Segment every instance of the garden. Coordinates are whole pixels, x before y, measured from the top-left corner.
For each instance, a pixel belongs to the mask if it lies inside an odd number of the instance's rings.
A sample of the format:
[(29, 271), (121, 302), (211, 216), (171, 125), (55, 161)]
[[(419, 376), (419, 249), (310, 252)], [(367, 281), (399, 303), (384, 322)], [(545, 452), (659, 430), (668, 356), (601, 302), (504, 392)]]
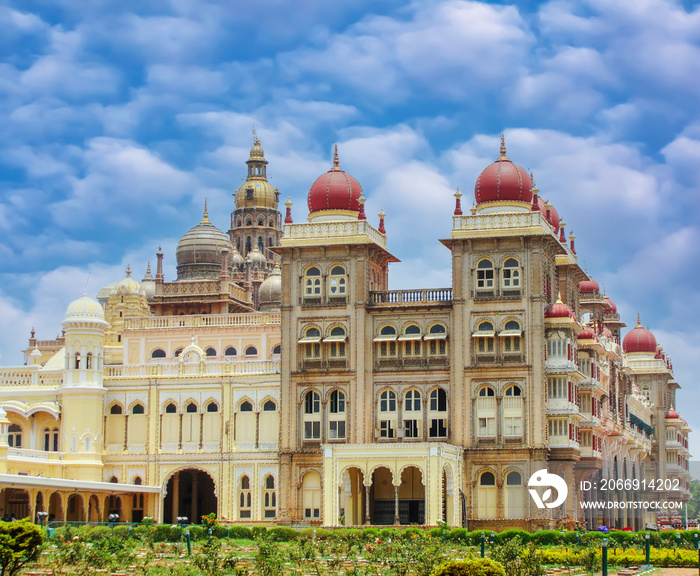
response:
[[(152, 524), (83, 526), (66, 525), (42, 529), (27, 520), (0, 523), (0, 576), (15, 576), (21, 573), (30, 576), (82, 575), (151, 576), (299, 575), (478, 576), (543, 576), (547, 574), (580, 575), (601, 573), (603, 538), (606, 538), (609, 573), (645, 564), (646, 532), (574, 532), (542, 531), (531, 533), (512, 529), (496, 534), (443, 526), (427, 530), (418, 527), (341, 529), (223, 526), (210, 516), (203, 525), (177, 526)], [(650, 561), (656, 567), (698, 567), (697, 531), (649, 533)]]

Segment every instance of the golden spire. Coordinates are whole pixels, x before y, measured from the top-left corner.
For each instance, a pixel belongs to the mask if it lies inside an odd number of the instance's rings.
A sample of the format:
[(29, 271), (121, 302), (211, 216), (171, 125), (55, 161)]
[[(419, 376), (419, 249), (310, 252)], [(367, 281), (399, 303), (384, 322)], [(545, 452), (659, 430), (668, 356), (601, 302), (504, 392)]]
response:
[(131, 270), (130, 265), (127, 265), (126, 272), (126, 276), (129, 277), (131, 276)]
[(333, 166), (333, 170), (340, 170), (339, 163), (338, 151), (338, 147), (337, 144), (334, 144), (334, 153)]
[(208, 218), (208, 214), (207, 199), (205, 198), (204, 208), (203, 217), (201, 223), (202, 224), (210, 224), (210, 222)]
[(504, 160), (508, 160), (508, 158), (506, 154), (506, 150), (505, 139), (503, 132), (501, 135), (500, 158), (498, 159)]
[(641, 326), (640, 314), (638, 311), (637, 318), (637, 326)]

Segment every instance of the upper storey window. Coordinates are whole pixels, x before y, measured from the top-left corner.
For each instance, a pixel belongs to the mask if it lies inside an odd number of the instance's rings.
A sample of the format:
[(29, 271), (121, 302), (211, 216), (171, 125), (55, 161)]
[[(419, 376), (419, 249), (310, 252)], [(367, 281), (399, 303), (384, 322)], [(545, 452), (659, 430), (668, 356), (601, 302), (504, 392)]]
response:
[(522, 330), (518, 321), (514, 320), (511, 320), (505, 323), (504, 330), (498, 335), (502, 338), (503, 346), (503, 352), (507, 354), (509, 353), (513, 353), (517, 354), (521, 352), (521, 344)]
[(395, 327), (391, 325), (386, 325), (380, 329), (380, 334), (374, 340), (377, 344), (377, 354), (380, 359), (392, 357), (397, 357), (397, 332)]
[(315, 359), (320, 359), (321, 355), (321, 335), (320, 331), (317, 327), (311, 326), (305, 330), (303, 338), (298, 342), (304, 346), (304, 358), (308, 360)]
[(345, 297), (347, 292), (347, 276), (345, 268), (339, 265), (331, 267), (328, 283), (329, 297), (333, 298), (336, 297)]
[(519, 290), (521, 286), (521, 277), (520, 264), (516, 258), (509, 258), (504, 262), (501, 274), (501, 285), (504, 290)]
[(476, 354), (493, 354), (494, 350), (495, 332), (493, 324), (489, 321), (483, 321), (478, 324), (477, 331), (472, 335), (476, 340)]
[(405, 327), (403, 335), (398, 340), (403, 342), (403, 350), (402, 350), (404, 357), (408, 358), (413, 357), (421, 357), (421, 347), (422, 337), (421, 330), (417, 324), (411, 324)]
[(446, 344), (447, 334), (447, 330), (445, 325), (438, 323), (433, 325), (429, 328), (428, 333), (425, 337), (425, 339), (428, 343), (428, 354), (431, 356), (445, 356), (447, 353)]
[(321, 273), (319, 268), (312, 266), (305, 271), (304, 278), (304, 298), (321, 298)]
[(486, 258), (481, 260), (477, 264), (477, 277), (476, 290), (494, 290), (494, 265), (492, 261)]

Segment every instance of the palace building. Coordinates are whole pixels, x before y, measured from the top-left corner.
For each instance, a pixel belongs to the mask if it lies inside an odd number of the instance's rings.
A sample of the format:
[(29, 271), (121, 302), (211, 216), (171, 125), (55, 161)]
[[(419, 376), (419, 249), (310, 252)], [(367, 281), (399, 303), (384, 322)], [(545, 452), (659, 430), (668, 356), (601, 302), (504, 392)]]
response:
[[(61, 336), (51, 341), (30, 337), (25, 366), (0, 370), (0, 515), (32, 516), (45, 511), (54, 520), (103, 521), (110, 513), (132, 523), (148, 516), (160, 522), (195, 521), (213, 511), (224, 522), (338, 526), (409, 524), (467, 526), (471, 529), (540, 528), (586, 524), (641, 528), (648, 522), (671, 521), (671, 517), (633, 508), (582, 509), (581, 501), (631, 502), (650, 498), (633, 480), (671, 479), (679, 487), (666, 495), (677, 502), (689, 500), (688, 427), (677, 411), (672, 364), (650, 331), (639, 322), (627, 332), (614, 304), (579, 265), (574, 240), (553, 205), (542, 199), (530, 175), (508, 158), (503, 142), (500, 156), (476, 178), (474, 207), (465, 215), (457, 192), (451, 227), (440, 240), (452, 257), (452, 287), (389, 290), (389, 265), (399, 261), (390, 251), (383, 211), (375, 228), (364, 213), (365, 194), (359, 182), (341, 168), (336, 147), (332, 168), (310, 185), (307, 222), (294, 223), (289, 200), (284, 220), (279, 211), (279, 193), (267, 180), (267, 161), (257, 136), (247, 162), (247, 179), (237, 191), (227, 234), (211, 223), (206, 204), (201, 222), (183, 235), (176, 250), (177, 279), (166, 281), (159, 247), (154, 278), (149, 265), (141, 283), (130, 275), (68, 306)], [(528, 479), (542, 468), (564, 477), (570, 490), (564, 504), (555, 508), (538, 508), (528, 492)], [(603, 478), (624, 480), (616, 490), (601, 490)]]

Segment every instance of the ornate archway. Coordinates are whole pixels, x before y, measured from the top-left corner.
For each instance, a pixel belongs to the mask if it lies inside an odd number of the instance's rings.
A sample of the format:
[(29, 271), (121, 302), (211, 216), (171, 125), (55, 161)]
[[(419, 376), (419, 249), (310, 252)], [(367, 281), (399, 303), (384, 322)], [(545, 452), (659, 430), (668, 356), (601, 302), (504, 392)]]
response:
[(218, 500), (214, 481), (208, 473), (194, 468), (189, 468), (172, 473), (166, 484), (166, 493), (163, 503), (163, 521), (176, 523), (178, 517), (187, 517), (190, 523), (197, 524), (201, 523), (201, 517), (213, 513), (218, 513)]

